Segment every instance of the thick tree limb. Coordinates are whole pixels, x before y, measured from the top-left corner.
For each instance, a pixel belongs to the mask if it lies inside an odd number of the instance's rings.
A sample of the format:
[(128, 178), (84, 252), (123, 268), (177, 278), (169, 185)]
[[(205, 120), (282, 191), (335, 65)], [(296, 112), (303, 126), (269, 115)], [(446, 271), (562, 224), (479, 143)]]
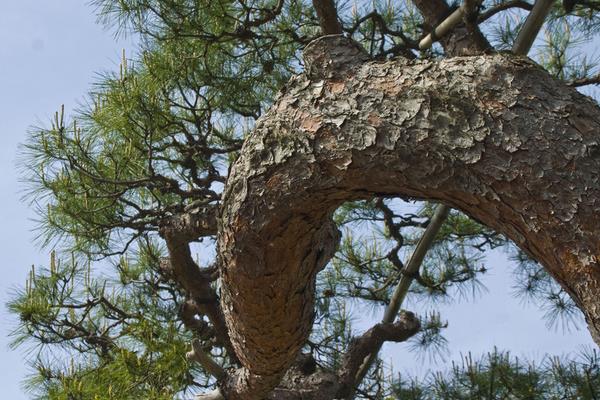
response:
[[(426, 12), (425, 18), (431, 21), (439, 20), (441, 15), (446, 15), (444, 20), (433, 28), (432, 32), (420, 41), (419, 48), (424, 50), (430, 48), (434, 41), (438, 40), (449, 33), (462, 22), (466, 22), (466, 28), (470, 35), (465, 35), (459, 31), (452, 33), (454, 36), (453, 40), (443, 42), (444, 49), (450, 54), (477, 54), (488, 49), (490, 45), (481, 33), (475, 23), (477, 19), (477, 7), (479, 3), (477, 0), (464, 0), (462, 5), (449, 15), (447, 15), (448, 11), (444, 11), (432, 9), (426, 4), (417, 0), (416, 4), (421, 6), (421, 12)], [(392, 322), (398, 313), (414, 277), (418, 272), (424, 258), (432, 243), (435, 236), (445, 220), (450, 209), (446, 205), (440, 204), (437, 208), (431, 223), (420, 240), (405, 269), (402, 277), (395, 289), (390, 303), (386, 308), (382, 322), (387, 323)], [(353, 381), (348, 381), (348, 386), (354, 389), (347, 392), (346, 397), (350, 398), (354, 396), (354, 391), (363, 379), (380, 351), (382, 343), (366, 356), (357, 370)], [(456, 39), (462, 35), (462, 45), (457, 47)], [(442, 1), (443, 5), (447, 4)]]
[[(225, 190), (218, 237), (222, 283), (222, 303), (234, 348), (243, 366), (236, 374), (236, 378), (222, 388), (230, 399), (262, 399), (277, 384), (305, 341), (312, 325), (315, 275), (332, 257), (339, 235), (330, 217), (337, 206), (344, 201), (382, 195), (399, 195), (439, 201), (457, 208), (513, 239), (524, 251), (544, 265), (583, 310), (594, 339), (600, 344), (600, 252), (598, 228), (600, 221), (600, 186), (597, 172), (600, 168), (600, 111), (594, 102), (557, 81), (528, 59), (499, 54), (443, 60), (363, 62), (347, 40), (338, 36), (320, 38), (308, 52), (321, 61), (306, 60), (318, 73), (294, 77), (269, 112), (260, 119), (233, 167)], [(342, 62), (325, 59), (325, 54), (355, 55)], [(327, 71), (327, 65), (345, 68)]]
[(160, 230), (162, 236), (177, 236), (179, 240), (191, 242), (197, 240), (202, 237), (213, 236), (217, 234), (217, 206), (213, 205), (202, 205), (196, 206), (193, 205), (186, 207), (183, 213), (174, 215), (166, 219), (161, 223)]
[(323, 35), (335, 34), (339, 34), (343, 33), (342, 26), (339, 20), (334, 0), (313, 0), (313, 5), (318, 18), (321, 29)]
[[(334, 373), (317, 368), (315, 359), (309, 354), (300, 354), (296, 359), (292, 367), (287, 370), (280, 383), (266, 398), (269, 400), (331, 400), (335, 398), (340, 389), (340, 378)], [(221, 391), (222, 390), (218, 389), (216, 391), (197, 397), (198, 400), (226, 400)]]

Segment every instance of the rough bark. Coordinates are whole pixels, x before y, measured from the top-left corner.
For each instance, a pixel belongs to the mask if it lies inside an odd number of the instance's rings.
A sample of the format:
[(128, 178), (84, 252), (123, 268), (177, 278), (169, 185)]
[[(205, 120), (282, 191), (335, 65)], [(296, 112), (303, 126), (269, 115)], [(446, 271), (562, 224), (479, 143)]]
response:
[(318, 19), (322, 34), (326, 35), (331, 34), (340, 34), (343, 32), (341, 23), (340, 23), (335, 4), (334, 0), (313, 0), (312, 2)]
[(343, 201), (369, 198), (376, 195), (399, 195), (438, 201), (459, 209), (504, 234), (544, 266), (569, 293), (582, 309), (595, 342), (600, 343), (600, 255), (598, 227), (600, 211), (600, 110), (592, 100), (552, 79), (544, 70), (525, 58), (500, 54), (439, 60), (367, 62), (354, 44), (339, 36), (319, 38), (305, 51), (307, 73), (293, 78), (271, 109), (258, 122), (231, 171), (224, 194), (218, 237), (222, 283), (222, 305), (233, 346), (243, 366), (223, 388), (229, 399), (263, 399), (279, 381), (304, 344), (312, 325), (315, 275), (331, 258), (339, 237), (330, 216)]

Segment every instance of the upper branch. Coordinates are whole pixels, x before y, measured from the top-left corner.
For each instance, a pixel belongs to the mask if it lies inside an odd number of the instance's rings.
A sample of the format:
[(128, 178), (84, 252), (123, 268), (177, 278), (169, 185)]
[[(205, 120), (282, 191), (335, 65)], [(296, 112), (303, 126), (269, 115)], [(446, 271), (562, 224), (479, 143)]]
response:
[(571, 80), (567, 82), (567, 85), (574, 87), (580, 87), (593, 84), (596, 85), (600, 84), (600, 74), (597, 74), (597, 75), (589, 77), (584, 77)]
[(476, 22), (480, 23), (484, 22), (498, 13), (506, 10), (512, 8), (520, 8), (529, 11), (531, 11), (533, 7), (531, 4), (524, 0), (509, 0), (492, 7), (479, 15)]
[(217, 207), (214, 205), (196, 205), (192, 204), (184, 209), (183, 213), (176, 214), (163, 220), (160, 226), (160, 232), (163, 237), (176, 237), (181, 240), (189, 242), (194, 241), (202, 237), (213, 236), (217, 234)]
[(340, 23), (335, 4), (334, 0), (313, 0), (313, 4), (318, 18), (321, 31), (323, 35), (336, 34), (340, 34), (343, 32), (341, 23)]

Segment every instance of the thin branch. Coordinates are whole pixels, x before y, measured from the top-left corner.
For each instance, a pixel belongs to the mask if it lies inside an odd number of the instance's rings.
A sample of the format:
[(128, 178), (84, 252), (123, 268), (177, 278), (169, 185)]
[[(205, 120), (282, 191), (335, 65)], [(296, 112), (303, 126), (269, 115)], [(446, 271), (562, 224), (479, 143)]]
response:
[(195, 400), (225, 400), (225, 398), (221, 392), (218, 388), (210, 392), (198, 395), (195, 398)]
[(577, 87), (581, 87), (583, 86), (595, 84), (596, 85), (600, 84), (600, 74), (597, 75), (592, 77), (584, 77), (568, 81), (567, 84), (568, 86)]
[[(432, 245), (436, 236), (447, 217), (450, 209), (447, 205), (439, 204), (427, 228), (420, 239), (409, 261), (406, 265), (402, 272), (402, 276), (391, 297), (390, 302), (385, 311), (382, 323), (390, 323), (394, 321), (407, 294), (408, 290), (419, 270), (425, 256)], [(381, 348), (381, 344), (365, 357), (363, 362), (356, 374), (353, 387), (356, 388), (364, 378)]]
[(527, 18), (514, 43), (512, 49), (513, 53), (519, 55), (527, 55), (545, 20), (545, 19), (553, 5), (553, 0), (537, 0), (531, 12)]
[(262, 9), (263, 17), (254, 20), (250, 20), (245, 23), (245, 27), (257, 27), (262, 25), (275, 19), (281, 12), (284, 4), (284, 0), (278, 0), (276, 6), (272, 9)]
[(500, 12), (507, 10), (511, 8), (520, 8), (529, 11), (533, 10), (533, 5), (523, 0), (511, 0), (497, 5), (480, 14), (477, 20), (478, 23), (482, 23), (495, 15)]
[[(423, 48), (427, 48), (428, 41), (432, 43), (441, 39), (441, 43), (447, 55), (453, 56), (462, 55), (470, 55), (479, 54), (491, 48), (490, 44), (478, 28), (476, 24), (476, 1), (472, 0), (465, 1), (454, 13), (444, 0), (412, 0), (422, 15), (426, 24), (431, 27), (435, 27), (434, 31), (427, 37), (422, 40), (423, 44)], [(460, 25), (461, 20), (467, 24)], [(440, 26), (444, 26), (437, 30)]]
[(185, 237), (180, 237), (176, 231), (166, 229), (159, 232), (166, 242), (169, 255), (170, 267), (175, 279), (181, 286), (191, 297), (197, 305), (200, 312), (208, 317), (214, 327), (216, 334), (216, 338), (225, 348), (233, 364), (238, 362), (236, 355), (231, 343), (222, 309), (219, 303), (217, 294), (211, 284), (214, 279), (213, 276), (214, 269), (210, 268), (201, 269), (194, 261), (190, 251), (189, 242)]
[(425, 50), (431, 47), (433, 43), (450, 32), (452, 29), (462, 21), (465, 14), (465, 9), (461, 6), (452, 13), (438, 25), (424, 38), (419, 42), (419, 50)]
[(366, 21), (370, 19), (372, 20), (374, 24), (378, 25), (380, 30), (383, 34), (387, 34), (393, 36), (399, 37), (403, 42), (402, 46), (405, 48), (411, 48), (415, 49), (418, 48), (416, 40), (413, 40), (406, 36), (402, 30), (394, 30), (389, 28), (385, 22), (384, 18), (377, 11), (373, 11), (368, 14), (364, 16), (359, 19), (349, 28), (343, 29), (351, 35)]
[(197, 340), (192, 340), (192, 350), (186, 354), (187, 360), (198, 362), (202, 366), (204, 370), (212, 376), (219, 381), (224, 380), (227, 376), (226, 371), (218, 364), (201, 348), (201, 343)]

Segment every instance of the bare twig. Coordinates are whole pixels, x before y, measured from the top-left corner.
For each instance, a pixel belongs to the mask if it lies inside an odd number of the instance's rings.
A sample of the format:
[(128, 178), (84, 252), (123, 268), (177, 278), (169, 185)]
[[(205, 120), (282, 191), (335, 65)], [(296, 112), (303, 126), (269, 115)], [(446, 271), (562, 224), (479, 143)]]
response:
[(596, 85), (600, 84), (600, 74), (599, 74), (592, 77), (584, 77), (571, 80), (567, 82), (567, 85), (574, 87), (581, 87), (583, 86), (595, 84)]
[(500, 12), (513, 8), (520, 8), (529, 11), (533, 10), (533, 5), (523, 0), (509, 0), (511, 1), (504, 2), (495, 6), (484, 12), (480, 14), (477, 20), (478, 23), (482, 23), (495, 15)]

